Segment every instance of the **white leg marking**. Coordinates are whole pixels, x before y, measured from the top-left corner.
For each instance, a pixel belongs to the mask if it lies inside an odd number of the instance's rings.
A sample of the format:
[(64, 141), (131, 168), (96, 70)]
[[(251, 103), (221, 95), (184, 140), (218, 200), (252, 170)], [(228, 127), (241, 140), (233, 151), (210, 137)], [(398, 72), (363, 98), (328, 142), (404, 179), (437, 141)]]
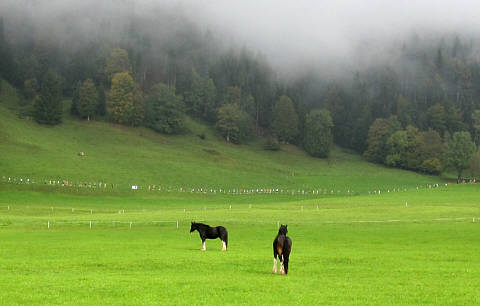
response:
[(226, 251), (227, 249), (226, 244), (223, 240), (222, 242), (222, 251)]
[(277, 262), (276, 258), (274, 258), (274, 262), (273, 266), (272, 273), (275, 273), (273, 274), (277, 273)]
[(202, 251), (205, 251), (206, 249), (205, 241), (204, 243), (203, 241), (202, 247)]
[(281, 274), (285, 274), (284, 265), (282, 260), (280, 272)]

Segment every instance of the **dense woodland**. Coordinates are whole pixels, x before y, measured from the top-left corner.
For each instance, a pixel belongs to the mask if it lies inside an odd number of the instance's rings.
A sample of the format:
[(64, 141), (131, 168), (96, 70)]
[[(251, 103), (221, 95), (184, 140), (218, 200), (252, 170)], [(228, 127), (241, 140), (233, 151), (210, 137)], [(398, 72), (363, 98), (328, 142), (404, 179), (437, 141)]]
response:
[[(372, 162), (439, 175), (446, 168), (455, 168), (460, 179), (463, 170), (470, 168), (474, 176), (479, 174), (480, 156), (477, 149), (480, 142), (480, 57), (478, 53), (480, 42), (472, 37), (450, 34), (432, 37), (413, 34), (404, 40), (392, 42), (389, 54), (374, 64), (348, 69), (349, 73), (332, 76), (325, 70), (310, 69), (290, 75), (279, 74), (266, 57), (241, 47), (228, 46), (210, 30), (201, 29), (180, 16), (158, 11), (154, 17), (132, 15), (120, 23), (102, 19), (88, 32), (81, 32), (75, 23), (68, 24), (59, 31), (50, 27), (40, 28), (29, 18), (9, 18), (7, 14), (0, 19), (0, 76), (21, 91), (23, 98), (19, 106), (19, 116), (31, 116), (40, 124), (61, 124), (64, 98), (72, 99), (71, 113), (81, 120), (105, 120), (129, 126), (146, 126), (160, 133), (172, 134), (185, 133), (184, 122), (185, 115), (214, 126), (225, 140), (236, 144), (247, 142), (256, 137), (261, 139), (268, 150), (278, 150), (281, 142), (297, 145), (316, 157), (328, 157), (333, 143), (359, 152)], [(169, 26), (165, 28), (155, 27), (158, 19)], [(62, 16), (66, 22), (72, 16)]]

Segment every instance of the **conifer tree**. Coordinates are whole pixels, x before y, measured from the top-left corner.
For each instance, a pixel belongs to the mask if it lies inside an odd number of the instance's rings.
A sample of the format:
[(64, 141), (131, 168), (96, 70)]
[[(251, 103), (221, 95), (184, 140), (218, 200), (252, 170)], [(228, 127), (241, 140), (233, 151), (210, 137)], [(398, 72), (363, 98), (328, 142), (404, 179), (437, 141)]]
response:
[(43, 124), (55, 125), (60, 123), (62, 118), (61, 89), (61, 84), (59, 76), (51, 70), (46, 72), (42, 82), (40, 93), (34, 101), (34, 118), (38, 123)]

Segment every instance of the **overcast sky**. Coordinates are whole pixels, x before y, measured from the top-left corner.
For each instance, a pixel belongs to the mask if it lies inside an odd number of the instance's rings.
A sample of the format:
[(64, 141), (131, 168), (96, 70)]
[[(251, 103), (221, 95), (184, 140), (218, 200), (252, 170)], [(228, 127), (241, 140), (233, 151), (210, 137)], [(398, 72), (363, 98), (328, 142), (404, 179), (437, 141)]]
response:
[(400, 40), (407, 35), (411, 35), (414, 31), (418, 33), (475, 34), (480, 30), (480, 0), (459, 0), (455, 1), (435, 0), (256, 0), (240, 0), (236, 1), (220, 0), (62, 0), (0, 0), (1, 15), (4, 15), (9, 3), (23, 11), (25, 3), (36, 3), (31, 13), (34, 19), (53, 22), (64, 11), (77, 12), (73, 15), (88, 22), (88, 18), (97, 14), (121, 15), (130, 10), (135, 10), (136, 14), (153, 14), (152, 6), (167, 7), (174, 12), (182, 11), (201, 27), (208, 28), (230, 43), (240, 46), (244, 45), (251, 50), (266, 55), (275, 65), (288, 67), (302, 61), (314, 61), (322, 63), (345, 61), (361, 45), (367, 45), (368, 52), (375, 56), (392, 40)]
[(199, 7), (190, 13), (200, 17), (203, 23), (222, 29), (227, 33), (231, 33), (234, 40), (246, 43), (249, 48), (260, 50), (279, 61), (297, 61), (303, 58), (325, 57), (327, 61), (347, 57), (361, 42), (380, 43), (393, 39), (401, 39), (406, 35), (410, 35), (414, 32), (461, 33), (480, 31), (480, 1), (466, 0), (449, 1), (441, 0), (293, 0), (246, 0), (240, 1), (202, 0), (196, 2)]

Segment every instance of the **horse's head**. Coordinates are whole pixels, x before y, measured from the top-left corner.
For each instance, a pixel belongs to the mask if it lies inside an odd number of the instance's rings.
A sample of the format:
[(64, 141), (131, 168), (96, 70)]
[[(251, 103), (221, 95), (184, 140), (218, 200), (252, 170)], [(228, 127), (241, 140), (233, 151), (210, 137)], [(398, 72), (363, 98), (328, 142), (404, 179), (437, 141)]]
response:
[(192, 221), (190, 231), (190, 233), (198, 229), (198, 224)]
[(280, 227), (279, 232), (277, 233), (281, 234), (286, 235), (288, 231), (287, 229), (287, 225), (283, 225), (283, 223)]

